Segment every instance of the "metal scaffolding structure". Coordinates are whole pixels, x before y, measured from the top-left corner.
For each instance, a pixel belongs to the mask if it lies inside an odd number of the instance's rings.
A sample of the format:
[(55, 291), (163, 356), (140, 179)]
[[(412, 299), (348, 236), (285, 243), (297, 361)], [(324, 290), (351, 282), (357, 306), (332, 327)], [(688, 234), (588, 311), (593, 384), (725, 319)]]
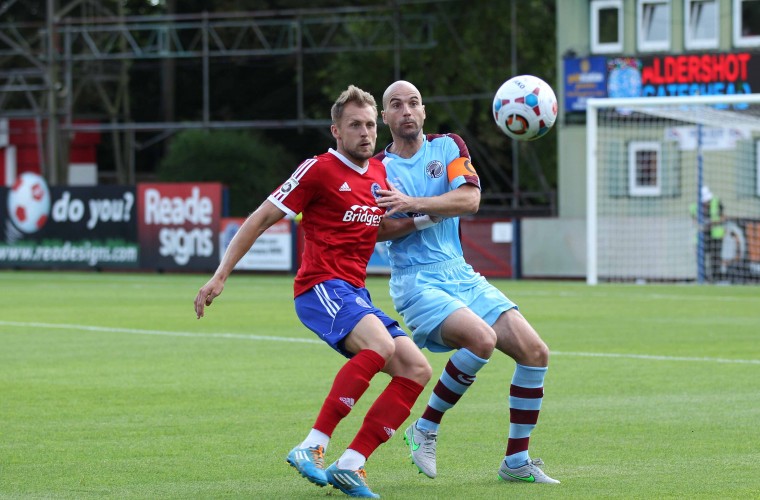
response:
[[(436, 17), (428, 15), (408, 15), (402, 19), (386, 8), (367, 8), (313, 9), (240, 13), (154, 16), (122, 16), (123, 12), (112, 12), (98, 2), (73, 1), (59, 9), (54, 0), (49, 0), (46, 26), (32, 23), (0, 24), (0, 113), (6, 117), (33, 118), (41, 131), (45, 129), (43, 172), (52, 184), (64, 182), (66, 134), (81, 131), (111, 132), (115, 147), (115, 162), (120, 182), (134, 183), (134, 132), (141, 131), (165, 132), (186, 129), (247, 128), (296, 128), (329, 127), (330, 121), (308, 118), (304, 112), (304, 55), (351, 51), (394, 51), (398, 76), (401, 51), (426, 49), (435, 46), (433, 25)], [(210, 117), (210, 61), (214, 59), (250, 56), (295, 56), (297, 116), (273, 120), (214, 121)], [(202, 65), (202, 120), (187, 122), (136, 122), (131, 120), (128, 106), (129, 64), (137, 60), (173, 60), (199, 58)], [(76, 100), (88, 91), (97, 95), (100, 107), (97, 122), (77, 123)], [(124, 9), (118, 1), (116, 9)], [(354, 29), (361, 22), (362, 30)]]
[[(110, 136), (117, 183), (130, 184), (136, 181), (135, 155), (137, 150), (163, 141), (177, 131), (188, 129), (253, 129), (328, 128), (331, 121), (307, 116), (304, 110), (304, 58), (310, 55), (360, 51), (383, 51), (393, 53), (394, 78), (400, 78), (402, 52), (435, 48), (436, 23), (441, 21), (460, 45), (464, 44), (449, 20), (433, 15), (401, 14), (400, 2), (378, 7), (353, 7), (214, 14), (210, 13), (151, 16), (125, 16), (123, 3), (103, 0), (46, 0), (45, 22), (2, 22), (0, 17), (0, 117), (32, 119), (38, 132), (43, 173), (51, 184), (66, 184), (70, 141), (74, 133), (96, 131)], [(210, 108), (210, 62), (229, 58), (284, 56), (294, 60), (296, 114), (275, 119), (212, 120)], [(200, 60), (202, 99), (197, 121), (174, 121), (172, 109), (161, 121), (141, 122), (133, 120), (130, 111), (130, 69), (136, 62), (148, 60), (160, 61), (165, 66), (181, 60)], [(537, 162), (529, 160), (528, 166), (547, 188), (545, 193), (519, 192), (519, 178), (510, 179), (485, 147), (469, 132), (449, 104), (454, 101), (491, 99), (491, 93), (456, 96), (428, 96), (425, 102), (441, 104), (482, 164), (481, 174), (490, 185), (507, 185), (514, 191), (499, 196), (511, 199), (511, 211), (521, 211), (521, 200), (553, 194)], [(174, 92), (173, 81), (163, 83), (163, 101), (173, 107), (168, 92)], [(6, 0), (0, 7), (0, 15), (14, 7), (18, 0)], [(152, 134), (149, 140), (138, 143), (134, 136)], [(80, 102), (88, 102), (84, 113)], [(514, 157), (513, 172), (518, 168)]]

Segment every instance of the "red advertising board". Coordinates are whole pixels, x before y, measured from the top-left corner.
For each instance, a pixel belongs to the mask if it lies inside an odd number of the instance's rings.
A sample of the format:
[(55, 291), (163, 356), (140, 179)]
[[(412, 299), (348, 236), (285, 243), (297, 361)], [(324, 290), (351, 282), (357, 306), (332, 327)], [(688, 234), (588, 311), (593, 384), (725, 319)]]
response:
[(219, 262), (219, 249), (217, 236), (223, 214), (222, 199), (223, 186), (219, 183), (141, 183), (137, 185), (138, 211), (138, 238), (141, 250), (141, 267), (165, 270), (214, 270)]
[[(512, 220), (465, 217), (460, 220), (460, 233), (464, 256), (467, 261), (478, 272), (489, 278), (509, 278), (513, 276), (512, 259), (513, 244), (512, 235)], [(506, 238), (502, 233), (504, 228), (508, 229)]]

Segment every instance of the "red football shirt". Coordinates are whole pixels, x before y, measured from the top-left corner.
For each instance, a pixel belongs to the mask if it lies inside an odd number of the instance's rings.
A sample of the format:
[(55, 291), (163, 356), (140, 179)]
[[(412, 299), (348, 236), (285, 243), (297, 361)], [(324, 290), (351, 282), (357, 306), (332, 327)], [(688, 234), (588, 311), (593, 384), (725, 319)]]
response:
[(294, 281), (294, 297), (300, 295), (319, 283), (331, 279), (340, 279), (358, 287), (365, 287), (367, 264), (373, 252), (377, 237), (378, 226), (385, 210), (377, 206), (375, 195), (377, 189), (386, 187), (385, 165), (375, 159), (370, 159), (368, 167), (360, 168), (335, 150), (331, 149), (326, 153), (309, 159), (300, 164), (291, 177), (269, 196), (268, 200), (292, 216), (302, 212), (301, 224), (306, 238), (301, 265)]

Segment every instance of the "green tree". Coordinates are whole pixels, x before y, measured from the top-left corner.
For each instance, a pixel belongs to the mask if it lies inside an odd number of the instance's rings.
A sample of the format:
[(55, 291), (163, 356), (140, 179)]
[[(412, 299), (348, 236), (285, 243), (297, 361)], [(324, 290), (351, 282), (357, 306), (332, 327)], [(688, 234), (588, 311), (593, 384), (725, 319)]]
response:
[[(316, 45), (351, 47), (354, 39), (363, 41), (349, 51), (310, 51), (308, 42), (300, 54), (216, 57), (211, 59), (209, 95), (211, 121), (285, 120), (299, 118), (299, 85), (302, 81), (305, 118), (326, 119), (334, 98), (351, 83), (373, 93), (379, 101), (386, 86), (399, 76), (416, 84), (422, 90), (427, 110), (426, 132), (456, 132), (464, 137), (483, 180), (484, 194), (511, 193), (514, 170), (512, 148), (519, 148), (520, 191), (548, 191), (556, 187), (556, 131), (534, 143), (515, 143), (503, 136), (493, 122), (491, 108), (494, 91), (512, 75), (512, 42), (514, 34), (517, 73), (535, 74), (556, 87), (555, 0), (521, 0), (492, 2), (464, 0), (356, 0), (349, 3), (355, 14), (334, 17), (356, 37), (327, 24), (313, 36)], [(171, 66), (158, 59), (143, 59), (129, 63), (129, 119), (136, 122), (195, 121), (202, 119), (204, 70), (199, 58), (178, 58)], [(331, 19), (332, 15), (325, 8), (347, 7), (348, 2), (332, 0), (136, 0), (86, 2), (56, 0), (71, 18), (87, 14), (108, 17), (104, 9), (123, 4), (124, 14), (148, 16), (172, 12), (193, 19), (203, 11), (213, 17), (232, 12), (255, 12), (259, 21)], [(284, 145), (298, 159), (323, 151), (334, 143), (327, 129), (262, 129), (259, 140)], [(137, 172), (151, 177), (164, 153), (162, 134), (136, 132)], [(11, 21), (44, 19), (45, 3), (40, 0), (10, 2), (4, 17)], [(377, 33), (378, 19), (398, 19), (402, 41), (430, 38), (436, 45), (431, 48), (394, 50), (394, 31), (389, 26)], [(83, 92), (74, 104), (90, 113), (89, 99), (98, 104), (96, 92)], [(433, 16), (431, 31), (415, 31), (417, 16)], [(391, 140), (386, 127), (379, 127), (378, 149)], [(277, 179), (282, 180), (295, 164), (281, 162)], [(516, 6), (516, 24), (511, 23), (511, 5)], [(207, 173), (212, 176), (225, 175), (224, 169)], [(69, 9), (80, 4), (82, 14)], [(303, 61), (303, 71), (299, 75), (297, 63)], [(335, 32), (336, 40), (325, 36)], [(310, 23), (313, 31), (320, 23)]]
[[(436, 46), (424, 49), (402, 49), (398, 55), (399, 76), (416, 84), (422, 91), (427, 110), (426, 133), (455, 132), (464, 137), (483, 180), (484, 194), (497, 196), (516, 191), (552, 191), (556, 185), (556, 131), (533, 143), (515, 143), (502, 134), (493, 122), (491, 104), (496, 89), (512, 75), (512, 42), (514, 33), (517, 74), (532, 73), (556, 87), (555, 0), (514, 0), (516, 20), (513, 33), (511, 2), (473, 2), (469, 0), (429, 1), (366, 1), (352, 2), (352, 7), (371, 9), (345, 18), (345, 27), (366, 44), (351, 51), (303, 54), (304, 116), (324, 120), (335, 97), (351, 83), (373, 93), (379, 101), (385, 88), (396, 78), (397, 54), (393, 51), (394, 32), (389, 28), (377, 33), (378, 18), (399, 20), (401, 40), (419, 41), (429, 34)], [(222, 59), (211, 63), (211, 115), (212, 120), (289, 119), (297, 117), (296, 85), (298, 80), (295, 56), (270, 55), (257, 57)], [(177, 4), (178, 13), (249, 11), (267, 11), (266, 18), (294, 18), (298, 8), (303, 19), (328, 18), (314, 10), (335, 5), (335, 1), (268, 0), (189, 0)], [(196, 60), (178, 65), (176, 104), (177, 120), (197, 120), (201, 108), (200, 65)], [(328, 131), (304, 130), (264, 131), (268, 139), (285, 145), (302, 157), (327, 148), (330, 144)], [(149, 63), (142, 63), (143, 73), (133, 80), (141, 82), (132, 101), (134, 114), (147, 121), (160, 107), (158, 85), (148, 92), (148, 84), (156, 73)], [(433, 16), (432, 32), (420, 34), (418, 16)], [(338, 29), (332, 43), (351, 46), (355, 38)], [(513, 148), (519, 148), (519, 186), (514, 186)], [(387, 129), (380, 126), (378, 148), (383, 147), (391, 139)], [(506, 195), (501, 204), (510, 205)]]
[(221, 182), (229, 188), (230, 216), (247, 216), (284, 180), (283, 165), (291, 171), (296, 164), (291, 153), (280, 146), (265, 140), (260, 134), (247, 131), (234, 131), (224, 130), (207, 132), (196, 130), (180, 132), (172, 141), (168, 151), (160, 163), (157, 172), (159, 180), (170, 182), (194, 181), (199, 182)]
[[(493, 96), (501, 84), (512, 76), (512, 30), (510, 2), (477, 2), (456, 0), (449, 2), (398, 3), (397, 15), (400, 22), (402, 38), (413, 35), (413, 27), (408, 24), (415, 14), (435, 15), (433, 39), (438, 43), (431, 49), (402, 51), (400, 55), (400, 78), (413, 82), (422, 92), (427, 114), (425, 133), (454, 132), (464, 137), (483, 181), (484, 194), (514, 192), (512, 148), (519, 148), (519, 191), (550, 191), (556, 188), (556, 131), (538, 141), (527, 143), (513, 142), (501, 133), (494, 122), (491, 109)], [(555, 0), (516, 0), (516, 74), (530, 74), (540, 77), (556, 89)], [(383, 91), (395, 79), (393, 51), (375, 52), (339, 52), (314, 73), (322, 83), (325, 96), (334, 95), (349, 82), (373, 93), (380, 102)], [(381, 126), (378, 147), (382, 147), (391, 139), (387, 129)], [(360, 21), (355, 29), (362, 30)]]

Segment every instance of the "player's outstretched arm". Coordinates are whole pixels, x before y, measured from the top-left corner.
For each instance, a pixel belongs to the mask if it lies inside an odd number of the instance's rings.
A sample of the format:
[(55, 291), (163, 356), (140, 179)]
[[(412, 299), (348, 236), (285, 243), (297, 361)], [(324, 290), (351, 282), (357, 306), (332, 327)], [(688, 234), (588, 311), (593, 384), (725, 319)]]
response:
[(214, 299), (222, 293), (226, 281), (237, 263), (248, 251), (260, 235), (269, 227), (284, 217), (285, 213), (266, 199), (246, 220), (231, 241), (214, 275), (199, 291), (194, 302), (195, 311), (198, 319), (203, 318), (205, 306), (210, 306)]

